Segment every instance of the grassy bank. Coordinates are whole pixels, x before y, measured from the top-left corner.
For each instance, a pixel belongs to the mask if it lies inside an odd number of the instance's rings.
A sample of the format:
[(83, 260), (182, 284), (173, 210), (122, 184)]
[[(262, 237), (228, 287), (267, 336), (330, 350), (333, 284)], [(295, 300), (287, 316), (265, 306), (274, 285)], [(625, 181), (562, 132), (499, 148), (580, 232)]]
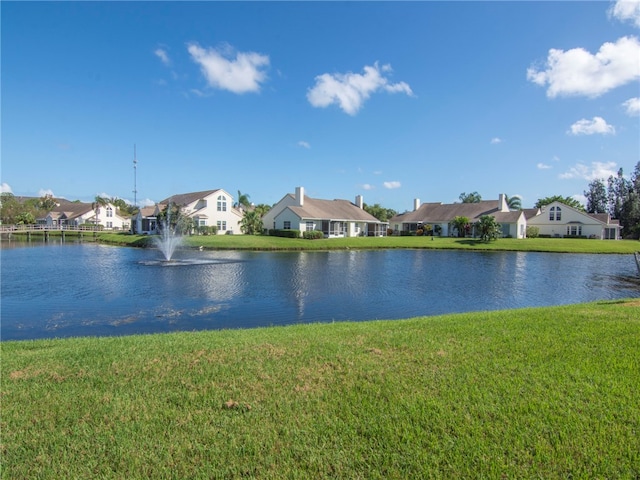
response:
[[(606, 241), (583, 239), (553, 239), (549, 238), (527, 239), (502, 239), (492, 242), (483, 242), (477, 239), (428, 237), (402, 237), (398, 236), (384, 237), (363, 237), (310, 240), (300, 239), (291, 239), (269, 236), (229, 235), (217, 236), (185, 236), (185, 246), (195, 248), (202, 246), (205, 249), (264, 250), (311, 250), (411, 248), (523, 251), (571, 253), (612, 253), (625, 254), (640, 250), (640, 242), (628, 240), (622, 241)], [(152, 246), (152, 237), (119, 233), (104, 233), (99, 236), (100, 242), (132, 246)]]
[(638, 478), (640, 474), (640, 302), (629, 300), (558, 307), (453, 315), (397, 321), (303, 325), (287, 327), (110, 338), (93, 338), (2, 343), (2, 478), (17, 478), (501, 478)]

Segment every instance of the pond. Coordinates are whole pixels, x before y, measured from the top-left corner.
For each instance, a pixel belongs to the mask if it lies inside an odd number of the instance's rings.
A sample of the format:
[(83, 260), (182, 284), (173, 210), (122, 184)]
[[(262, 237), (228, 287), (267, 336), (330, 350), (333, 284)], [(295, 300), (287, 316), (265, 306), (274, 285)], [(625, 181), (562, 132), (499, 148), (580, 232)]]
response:
[(157, 249), (141, 249), (78, 243), (18, 243), (3, 241), (1, 251), (1, 340), (32, 339), (77, 336), (105, 336), (208, 329), (248, 328), (299, 323), (393, 319), (461, 312), (555, 305), (640, 296), (640, 284), (633, 255), (602, 255), (426, 250), (357, 250), (314, 252), (264, 252), (179, 250), (174, 264), (160, 261), (162, 256)]

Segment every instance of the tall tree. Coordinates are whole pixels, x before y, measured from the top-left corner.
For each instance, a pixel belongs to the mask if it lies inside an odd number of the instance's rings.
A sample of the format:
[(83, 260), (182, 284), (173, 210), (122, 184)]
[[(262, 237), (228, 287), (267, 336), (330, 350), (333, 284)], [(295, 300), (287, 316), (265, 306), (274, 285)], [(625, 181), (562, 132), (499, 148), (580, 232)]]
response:
[(582, 204), (577, 200), (571, 197), (563, 197), (559, 195), (547, 197), (538, 200), (535, 205), (535, 208), (541, 208), (546, 205), (548, 205), (556, 201), (564, 204), (581, 211), (585, 210)]
[(178, 235), (182, 235), (191, 234), (196, 227), (195, 220), (182, 212), (181, 208), (178, 204), (171, 202), (158, 214), (157, 219), (158, 223), (157, 227), (160, 231), (165, 228), (169, 229)]
[(13, 194), (8, 192), (2, 192), (0, 195), (0, 221), (4, 224), (11, 224), (15, 223), (15, 218), (19, 211), (19, 203)]
[(264, 204), (259, 204), (254, 207), (254, 211), (256, 211), (261, 218), (272, 208), (268, 205)]
[(56, 201), (55, 200), (51, 194), (47, 194), (39, 198), (39, 203), (38, 207), (42, 210), (48, 213), (49, 212), (54, 209), (57, 205)]
[(509, 208), (509, 210), (521, 210), (522, 208), (522, 201), (520, 196), (516, 195), (515, 195), (511, 197), (507, 195), (506, 196), (506, 202)]
[(464, 192), (459, 195), (459, 198), (462, 203), (479, 203), (482, 199), (481, 195), (477, 192), (473, 192), (468, 194)]
[(381, 222), (385, 222), (397, 214), (395, 210), (382, 207), (381, 205), (377, 203), (373, 205), (369, 205), (364, 202), (363, 208), (366, 212), (373, 216)]
[(586, 209), (587, 213), (607, 213), (607, 192), (603, 179), (597, 179), (588, 184), (588, 190), (584, 192), (587, 202)]
[(623, 168), (620, 168), (615, 177), (612, 174), (608, 179), (608, 189), (607, 191), (608, 195), (609, 213), (613, 219), (621, 219), (622, 209), (623, 204), (629, 192), (631, 186), (629, 181), (624, 178)]
[(243, 194), (239, 189), (238, 191), (238, 199), (236, 205), (237, 208), (242, 208), (246, 211), (251, 205), (250, 200), (250, 196), (247, 194)]
[(95, 224), (97, 228), (99, 224), (99, 217), (100, 209), (101, 207), (105, 207), (108, 203), (108, 199), (99, 195), (96, 195), (96, 196), (93, 203), (92, 201), (92, 208), (95, 212)]
[(636, 165), (630, 181), (626, 182), (627, 192), (622, 204), (621, 213), (619, 220), (622, 227), (623, 227), (622, 234), (625, 238), (629, 238), (640, 239), (640, 160)]

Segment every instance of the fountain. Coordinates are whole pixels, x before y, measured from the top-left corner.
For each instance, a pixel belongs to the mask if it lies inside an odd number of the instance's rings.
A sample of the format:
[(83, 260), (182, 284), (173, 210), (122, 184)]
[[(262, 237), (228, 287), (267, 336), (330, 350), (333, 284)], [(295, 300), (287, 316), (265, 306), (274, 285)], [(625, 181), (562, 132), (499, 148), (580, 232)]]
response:
[[(164, 258), (161, 260), (145, 260), (138, 263), (148, 266), (169, 266), (202, 265), (221, 263), (230, 263), (227, 261), (223, 261), (215, 259), (198, 257), (199, 258), (179, 259), (174, 259), (173, 256), (178, 247), (182, 246), (183, 240), (183, 236), (178, 231), (177, 226), (172, 228), (169, 217), (163, 221), (159, 229), (159, 234), (153, 236), (153, 242), (157, 248), (161, 251)], [(202, 247), (199, 248), (202, 252)]]
[(182, 236), (177, 233), (175, 227), (172, 230), (168, 219), (163, 222), (159, 236), (154, 236), (153, 241), (163, 254), (166, 262), (170, 262), (177, 247), (181, 245), (182, 241)]

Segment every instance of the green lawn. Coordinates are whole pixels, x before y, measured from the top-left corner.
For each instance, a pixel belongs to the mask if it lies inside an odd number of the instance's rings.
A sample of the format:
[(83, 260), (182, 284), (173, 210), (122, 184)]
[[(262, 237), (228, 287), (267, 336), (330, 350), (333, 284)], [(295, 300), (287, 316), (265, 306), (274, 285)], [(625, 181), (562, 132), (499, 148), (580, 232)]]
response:
[(640, 477), (640, 301), (630, 300), (545, 308), (462, 314), (394, 321), (300, 325), (284, 327), (123, 337), (1, 342), (2, 479), (111, 478), (117, 479), (168, 478), (360, 478), (364, 479), (453, 478), (586, 478), (636, 479)]
[[(313, 240), (291, 239), (269, 236), (227, 235), (193, 236), (185, 237), (185, 245), (189, 247), (202, 247), (206, 249), (293, 250), (367, 249), (406, 248), (454, 249), (527, 251), (574, 253), (610, 253), (627, 254), (640, 250), (640, 241), (634, 240), (609, 241), (582, 239), (563, 239), (549, 238), (527, 239), (510, 239), (506, 238), (487, 243), (477, 239), (406, 236), (338, 238)], [(136, 246), (152, 246), (152, 237), (119, 233), (103, 233), (99, 235), (100, 242)]]

